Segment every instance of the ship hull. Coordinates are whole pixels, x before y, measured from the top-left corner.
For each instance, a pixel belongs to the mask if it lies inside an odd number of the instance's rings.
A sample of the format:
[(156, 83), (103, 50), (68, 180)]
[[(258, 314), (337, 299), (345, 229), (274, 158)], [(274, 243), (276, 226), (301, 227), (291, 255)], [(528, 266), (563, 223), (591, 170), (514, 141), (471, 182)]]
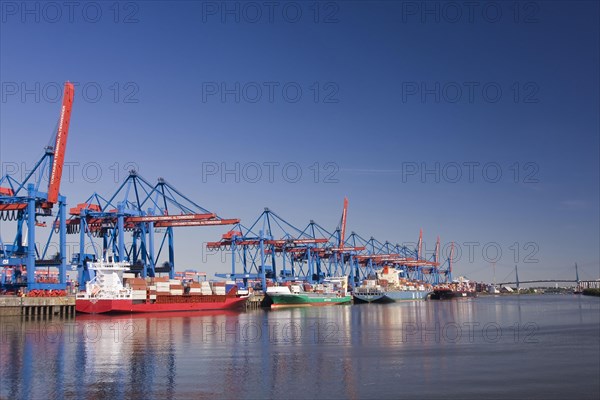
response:
[(92, 314), (111, 313), (148, 313), (165, 312), (188, 311), (230, 310), (240, 308), (247, 299), (245, 298), (225, 296), (207, 296), (207, 300), (197, 299), (187, 299), (181, 296), (171, 296), (180, 298), (175, 301), (164, 301), (152, 303), (144, 300), (138, 300), (120, 299), (116, 300), (110, 299), (76, 299), (76, 311), (80, 313)]
[(385, 292), (381, 302), (394, 302), (416, 300), (425, 300), (431, 291), (421, 290), (401, 290), (399, 291), (389, 291)]
[(459, 291), (447, 290), (434, 290), (431, 294), (430, 298), (433, 300), (447, 300), (465, 298), (471, 298), (476, 297), (476, 292)]
[(344, 304), (350, 304), (352, 300), (352, 296), (349, 295), (341, 297), (324, 295), (290, 294), (268, 294), (272, 301), (271, 308), (294, 307), (317, 306), (339, 305)]
[(359, 303), (366, 303), (377, 302), (384, 298), (384, 294), (382, 293), (354, 293), (353, 296), (355, 301)]

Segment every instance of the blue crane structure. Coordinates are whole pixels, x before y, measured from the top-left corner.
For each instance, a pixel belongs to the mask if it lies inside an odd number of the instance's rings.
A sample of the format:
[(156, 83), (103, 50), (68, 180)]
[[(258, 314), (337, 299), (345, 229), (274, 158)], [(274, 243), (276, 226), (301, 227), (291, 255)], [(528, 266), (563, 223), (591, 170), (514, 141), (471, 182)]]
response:
[(301, 280), (313, 283), (332, 276), (349, 276), (352, 285), (374, 276), (375, 271), (386, 266), (393, 266), (408, 278), (421, 280), (435, 284), (445, 281), (451, 280), (452, 250), (447, 262), (441, 263), (439, 252), (439, 238), (433, 255), (426, 260), (422, 252), (422, 231), (417, 249), (412, 250), (405, 246), (393, 245), (389, 242), (382, 243), (373, 238), (366, 240), (354, 232), (345, 239), (346, 216), (348, 203), (345, 198), (341, 222), (333, 231), (329, 231), (312, 219), (304, 229), (297, 228), (267, 207), (249, 227), (239, 224), (223, 235), (220, 241), (206, 243), (209, 250), (229, 252), (231, 257), (231, 272), (216, 276), (236, 280), (260, 280), (263, 288), (267, 286), (267, 280), (280, 281)]
[[(328, 238), (314, 237), (294, 226), (266, 207), (256, 220), (248, 228), (241, 224), (237, 224), (234, 229), (224, 234), (220, 241), (207, 243), (208, 250), (216, 250), (231, 251), (232, 267), (230, 274), (217, 274), (217, 276), (233, 279), (242, 279), (246, 282), (250, 279), (261, 279), (264, 287), (267, 279), (277, 279), (279, 258), (281, 262), (280, 279), (296, 279), (301, 277), (310, 281), (316, 280), (319, 272), (315, 264), (314, 250), (323, 244), (328, 242)], [(241, 261), (243, 270), (238, 272), (236, 268), (237, 259)]]
[[(8, 174), (0, 178), (0, 221), (16, 222), (16, 235), (12, 242), (4, 243), (0, 236), (0, 260), (2, 264), (2, 285), (25, 286), (29, 289), (64, 289), (66, 285), (67, 253), (66, 248), (66, 234), (79, 235), (79, 252), (73, 254), (71, 262), (79, 272), (79, 284), (83, 286), (91, 277), (86, 263), (111, 255), (118, 261), (126, 261), (143, 277), (167, 272), (172, 279), (175, 272), (174, 227), (233, 225), (233, 229), (223, 235), (220, 241), (206, 244), (209, 249), (231, 251), (231, 273), (216, 275), (233, 279), (260, 279), (264, 288), (268, 279), (283, 281), (299, 279), (314, 282), (333, 276), (349, 276), (352, 285), (373, 276), (376, 271), (386, 266), (393, 266), (405, 277), (435, 284), (452, 279), (452, 253), (443, 265), (440, 259), (439, 238), (433, 255), (427, 258), (422, 250), (422, 231), (415, 249), (376, 240), (372, 237), (367, 240), (353, 232), (346, 238), (346, 226), (348, 202), (345, 198), (340, 224), (331, 231), (311, 220), (303, 230), (291, 224), (269, 209), (265, 209), (249, 227), (242, 225), (239, 219), (224, 219), (202, 207), (161, 178), (153, 185), (133, 170), (112, 196), (104, 196), (94, 193), (67, 213), (65, 197), (59, 194), (74, 93), (73, 84), (66, 82), (54, 146), (47, 146), (44, 154), (21, 183)], [(36, 245), (36, 228), (49, 226), (42, 219), (55, 217), (44, 247)], [(36, 269), (58, 269), (56, 282), (42, 281)], [(55, 234), (59, 236), (58, 252), (54, 255), (48, 254)], [(42, 191), (42, 177), (49, 171), (48, 191)], [(26, 272), (26, 280), (18, 279), (23, 267)], [(162, 229), (163, 236), (155, 237), (156, 229)], [(159, 266), (161, 255), (168, 260)], [(54, 205), (58, 205), (58, 213), (53, 212)], [(240, 261), (242, 266), (241, 272), (237, 266)], [(7, 280), (9, 269), (11, 280)]]
[[(72, 83), (65, 83), (61, 111), (55, 134), (54, 146), (47, 146), (43, 155), (20, 183), (8, 174), (0, 177), (0, 221), (16, 223), (16, 234), (13, 242), (5, 243), (0, 236), (0, 258), (2, 265), (2, 276), (0, 284), (3, 288), (25, 287), (29, 290), (37, 289), (46, 290), (55, 289), (60, 290), (66, 288), (66, 198), (59, 194), (74, 96), (74, 87)], [(49, 227), (44, 219), (55, 217), (46, 244), (38, 247), (36, 229)], [(52, 240), (55, 233), (59, 236), (58, 252), (52, 256), (48, 251), (53, 247)], [(58, 271), (56, 280), (50, 278), (49, 273), (44, 279), (41, 272), (48, 272), (51, 268)], [(48, 177), (47, 191), (43, 190), (42, 182), (44, 176)], [(54, 213), (54, 205), (58, 205), (58, 212)], [(23, 267), (27, 274), (22, 277)], [(45, 270), (37, 273), (41, 269)]]
[[(174, 228), (179, 227), (205, 226), (239, 224), (239, 219), (224, 219), (200, 206), (163, 179), (159, 178), (156, 184), (152, 184), (133, 170), (112, 196), (106, 197), (94, 193), (84, 202), (70, 209), (70, 217), (66, 223), (68, 234), (79, 234), (79, 252), (73, 255), (72, 264), (77, 266), (79, 273), (79, 282), (81, 286), (91, 278), (86, 262), (105, 258), (110, 254), (118, 261), (128, 261), (131, 265), (131, 271), (139, 273), (142, 277), (153, 276), (157, 273), (167, 273), (174, 279), (175, 271)], [(161, 265), (157, 265), (162, 254), (166, 253), (167, 260)], [(165, 228), (161, 237), (155, 238), (156, 229)], [(96, 244), (94, 238), (99, 238), (103, 244)], [(130, 237), (130, 242), (125, 237)], [(90, 247), (92, 252), (87, 252)]]
[[(211, 250), (231, 251), (231, 274), (217, 274), (217, 276), (232, 279), (243, 279), (246, 285), (248, 279), (261, 279), (262, 287), (266, 287), (267, 279), (283, 281), (290, 280), (302, 280), (310, 282), (321, 281), (324, 277), (347, 274), (353, 277), (352, 256), (363, 248), (345, 247), (343, 237), (345, 230), (347, 200), (345, 200), (341, 223), (334, 232), (330, 232), (313, 220), (303, 229), (296, 227), (267, 207), (249, 227), (239, 224), (232, 230), (224, 234), (219, 242), (207, 242), (207, 248)], [(242, 270), (238, 271), (237, 267), (238, 260), (241, 264)]]
[(451, 246), (450, 255), (444, 262), (441, 262), (440, 253), (440, 240), (438, 236), (434, 253), (428, 259), (422, 249), (422, 232), (421, 230), (416, 248), (412, 249), (405, 245), (393, 244), (387, 241), (383, 243), (372, 237), (367, 240), (354, 232), (350, 235), (349, 240), (354, 246), (362, 246), (366, 249), (356, 257), (359, 264), (364, 267), (366, 271), (378, 270), (386, 266), (397, 269), (400, 273), (402, 277), (413, 280), (423, 281), (434, 285), (452, 280), (451, 270), (452, 272), (453, 245)]

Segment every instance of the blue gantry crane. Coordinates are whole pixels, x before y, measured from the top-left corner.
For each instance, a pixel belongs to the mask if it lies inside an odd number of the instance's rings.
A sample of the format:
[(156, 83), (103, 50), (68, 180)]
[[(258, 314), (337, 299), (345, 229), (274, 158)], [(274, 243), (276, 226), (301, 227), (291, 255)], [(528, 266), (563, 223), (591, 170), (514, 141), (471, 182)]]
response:
[[(72, 263), (78, 267), (80, 286), (91, 278), (86, 262), (98, 259), (104, 259), (110, 254), (118, 261), (128, 261), (131, 265), (131, 270), (139, 273), (142, 277), (153, 276), (157, 273), (168, 273), (172, 279), (175, 273), (174, 227), (183, 227), (225, 225), (238, 224), (240, 219), (224, 219), (202, 207), (183, 194), (163, 178), (159, 178), (156, 184), (152, 184), (134, 171), (130, 171), (129, 175), (112, 196), (104, 197), (97, 193), (92, 194), (86, 201), (70, 209), (70, 217), (66, 224), (68, 234), (79, 234), (79, 253), (73, 254)], [(159, 261), (165, 252), (167, 261), (159, 265)], [(163, 234), (157, 238), (155, 234), (159, 228)]]
[[(80, 286), (90, 279), (87, 262), (111, 255), (119, 261), (128, 261), (141, 276), (153, 276), (157, 273), (168, 273), (172, 279), (175, 273), (174, 227), (234, 225), (233, 229), (223, 235), (220, 241), (209, 243), (207, 248), (230, 251), (232, 256), (231, 273), (217, 275), (234, 279), (260, 279), (264, 288), (268, 279), (319, 281), (326, 277), (348, 275), (352, 285), (373, 276), (378, 269), (391, 266), (399, 270), (402, 276), (435, 284), (452, 279), (453, 245), (448, 259), (441, 264), (439, 237), (434, 252), (428, 259), (422, 251), (422, 231), (415, 249), (376, 240), (372, 237), (368, 240), (353, 232), (346, 238), (348, 200), (345, 198), (340, 224), (331, 232), (313, 220), (303, 229), (298, 228), (267, 208), (248, 228), (237, 219), (224, 219), (195, 203), (163, 179), (153, 185), (133, 170), (111, 197), (94, 193), (84, 202), (66, 211), (66, 198), (59, 194), (74, 93), (73, 84), (66, 83), (54, 146), (47, 147), (44, 154), (21, 183), (8, 174), (0, 178), (0, 221), (15, 223), (15, 240), (5, 243), (0, 236), (0, 259), (2, 263), (2, 285), (32, 289), (64, 288), (66, 283), (66, 234), (79, 234), (79, 252), (74, 254), (71, 262), (78, 267)], [(44, 218), (54, 217), (45, 247), (36, 245), (36, 228), (47, 226)], [(55, 255), (48, 254), (54, 234), (59, 236), (59, 250)], [(42, 190), (42, 178), (46, 170), (50, 172), (47, 193)], [(57, 269), (57, 279), (51, 282), (42, 272)], [(156, 239), (155, 234), (159, 228), (164, 234)], [(168, 260), (159, 266), (161, 255)], [(56, 204), (59, 212), (52, 213)], [(241, 272), (236, 265), (241, 262)]]
[[(66, 198), (59, 194), (74, 97), (74, 87), (72, 83), (65, 83), (61, 111), (55, 134), (54, 146), (46, 147), (43, 155), (21, 183), (8, 174), (0, 178), (0, 221), (16, 224), (16, 234), (12, 242), (4, 242), (0, 237), (0, 258), (2, 265), (2, 287), (6, 289), (25, 288), (31, 290), (66, 289)], [(44, 246), (37, 246), (36, 229), (48, 227), (44, 219), (54, 217), (53, 227)], [(59, 245), (57, 254), (49, 254), (54, 234), (58, 234)], [(48, 176), (47, 192), (42, 185), (44, 176)], [(58, 209), (57, 213), (53, 212), (55, 204)]]
[[(341, 222), (332, 233), (313, 220), (303, 229), (299, 229), (269, 209), (265, 210), (248, 229), (239, 223), (233, 230), (224, 234), (220, 241), (207, 243), (207, 248), (214, 250), (231, 251), (231, 273), (216, 275), (228, 279), (261, 280), (263, 288), (269, 281), (301, 280), (313, 283), (332, 276), (348, 276), (353, 285), (357, 285), (360, 281), (374, 277), (376, 271), (385, 267), (392, 267), (397, 269), (403, 277), (435, 284), (451, 280), (453, 245), (447, 262), (440, 263), (440, 242), (438, 237), (434, 253), (427, 258), (423, 251), (422, 230), (416, 248), (412, 249), (388, 242), (380, 242), (372, 237), (367, 240), (355, 232), (345, 237), (348, 202), (345, 198)], [(240, 271), (237, 264), (241, 264)]]
[(434, 253), (427, 258), (422, 248), (423, 241), (422, 236), (422, 231), (420, 231), (419, 238), (416, 248), (412, 249), (398, 244), (394, 245), (389, 242), (382, 243), (372, 237), (368, 241), (353, 232), (350, 239), (353, 243), (362, 243), (367, 250), (357, 257), (359, 264), (371, 270), (378, 270), (385, 266), (395, 268), (400, 272), (401, 276), (410, 279), (426, 282), (435, 285), (444, 281), (451, 280), (451, 262), (453, 246), (448, 261), (448, 267), (444, 268), (446, 263), (440, 263), (440, 242), (438, 236)]
[(451, 279), (451, 255), (448, 261), (448, 268), (440, 262), (440, 244), (438, 239), (434, 253), (427, 259), (422, 249), (422, 230), (415, 250), (386, 242), (382, 243), (372, 237), (367, 240), (354, 232), (345, 238), (348, 203), (346, 198), (340, 223), (332, 233), (313, 220), (303, 229), (299, 229), (269, 209), (265, 209), (249, 228), (237, 223), (234, 229), (224, 234), (220, 241), (207, 243), (207, 247), (212, 250), (222, 250), (231, 252), (231, 273), (216, 276), (232, 279), (255, 280), (260, 279), (264, 288), (268, 279), (281, 281), (290, 280), (300, 280), (315, 282), (331, 276), (348, 276), (353, 285), (374, 275), (375, 271), (387, 266), (395, 267), (405, 277), (434, 284)]
[[(314, 259), (312, 252), (321, 244), (327, 243), (327, 239), (312, 237), (280, 217), (272, 210), (265, 208), (258, 218), (248, 228), (239, 223), (230, 231), (224, 234), (219, 242), (208, 242), (207, 248), (211, 250), (231, 251), (232, 261), (231, 274), (218, 274), (217, 276), (232, 279), (243, 279), (246, 284), (248, 279), (261, 279), (264, 288), (268, 279), (278, 279), (278, 265), (281, 260), (281, 266), (279, 279), (305, 279), (311, 281), (317, 280)], [(238, 260), (242, 263), (242, 271), (237, 270), (236, 265)]]

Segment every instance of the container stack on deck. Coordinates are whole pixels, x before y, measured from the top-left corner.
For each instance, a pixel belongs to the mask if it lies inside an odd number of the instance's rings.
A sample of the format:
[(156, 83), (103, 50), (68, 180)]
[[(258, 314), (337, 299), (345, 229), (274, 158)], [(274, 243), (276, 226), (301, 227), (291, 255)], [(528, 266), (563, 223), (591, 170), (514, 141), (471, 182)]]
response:
[(213, 285), (213, 290), (214, 294), (219, 295), (225, 295), (226, 293), (225, 282), (214, 282)]
[(202, 281), (204, 282), (201, 282), (201, 294), (204, 295), (210, 295), (212, 294), (212, 290), (210, 286), (210, 283), (206, 281)]
[(132, 273), (123, 273), (123, 283), (125, 287), (132, 289), (132, 294), (133, 300), (156, 300), (165, 296), (208, 296), (217, 295), (222, 296), (231, 293), (232, 289), (237, 287), (234, 281), (208, 282), (209, 281), (195, 282), (183, 282), (178, 279), (170, 279), (167, 277), (141, 278), (137, 277)]
[(164, 278), (160, 277), (155, 277), (154, 279), (154, 283), (156, 287), (156, 294), (157, 296), (168, 295), (170, 294), (170, 290), (169, 279), (165, 277)]
[(130, 287), (132, 290), (132, 300), (146, 300), (148, 293), (148, 286), (146, 280), (142, 278), (124, 278), (125, 284), (126, 287)]
[(201, 295), (202, 293), (201, 284), (196, 282), (192, 282), (188, 285), (189, 289), (189, 294), (192, 295)]

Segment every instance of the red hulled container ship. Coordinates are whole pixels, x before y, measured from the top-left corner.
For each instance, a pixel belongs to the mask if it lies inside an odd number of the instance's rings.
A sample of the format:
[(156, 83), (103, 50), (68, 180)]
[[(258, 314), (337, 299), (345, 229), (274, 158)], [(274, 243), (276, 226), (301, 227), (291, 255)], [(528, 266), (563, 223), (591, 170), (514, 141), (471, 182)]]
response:
[(225, 283), (217, 282), (211, 286), (209, 282), (193, 282), (184, 286), (181, 281), (164, 278), (155, 278), (149, 282), (142, 278), (128, 277), (129, 264), (124, 262), (116, 262), (110, 260), (88, 264), (90, 269), (95, 271), (96, 277), (86, 284), (86, 290), (76, 295), (76, 312), (91, 314), (106, 313), (145, 313), (187, 311), (231, 310), (241, 308), (246, 300), (246, 296), (239, 295), (235, 286), (226, 289)]

